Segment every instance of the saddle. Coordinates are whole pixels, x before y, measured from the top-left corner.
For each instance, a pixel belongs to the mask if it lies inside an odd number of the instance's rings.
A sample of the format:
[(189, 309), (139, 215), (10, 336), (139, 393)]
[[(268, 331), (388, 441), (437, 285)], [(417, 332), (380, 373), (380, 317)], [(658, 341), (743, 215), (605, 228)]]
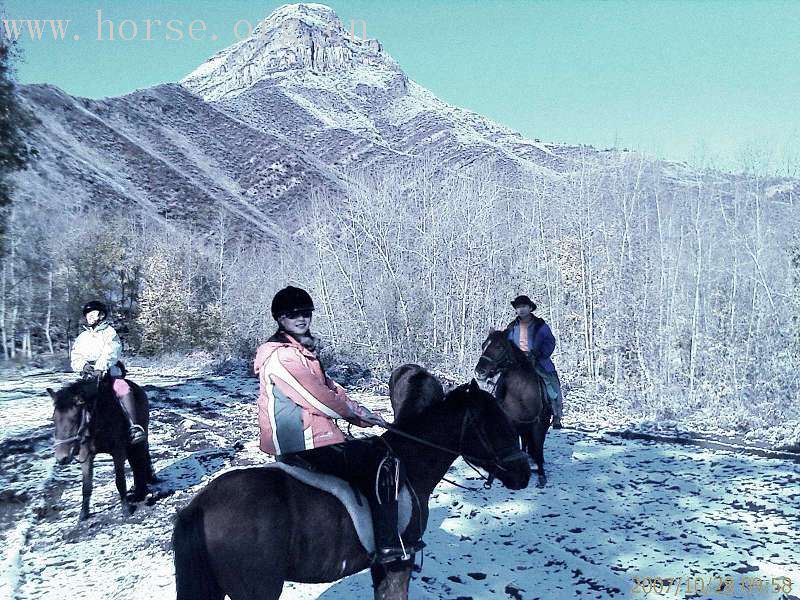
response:
[[(331, 494), (338, 498), (345, 507), (352, 521), (360, 542), (367, 552), (371, 554), (375, 552), (375, 547), (372, 516), (367, 499), (356, 489), (343, 479), (332, 475), (312, 471), (299, 467), (279, 462), (267, 464), (264, 468), (272, 468), (279, 469), (301, 482)], [(410, 523), (412, 512), (411, 494), (405, 484), (400, 489), (398, 500), (398, 529), (402, 534)]]
[(545, 380), (536, 368), (536, 358), (530, 355), (529, 360), (535, 369), (535, 373), (537, 382), (541, 392), (542, 397), (547, 401), (552, 411), (552, 406), (555, 399), (550, 396), (548, 392), (547, 386)]

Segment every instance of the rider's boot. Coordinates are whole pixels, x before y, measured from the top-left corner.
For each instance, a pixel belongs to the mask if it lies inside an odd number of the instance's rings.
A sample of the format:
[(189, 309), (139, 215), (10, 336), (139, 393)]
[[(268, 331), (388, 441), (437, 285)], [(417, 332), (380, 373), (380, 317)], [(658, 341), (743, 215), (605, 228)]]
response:
[(410, 560), (417, 551), (424, 547), (422, 541), (404, 545), (398, 530), (398, 497), (400, 481), (400, 467), (399, 460), (395, 457), (388, 455), (381, 464), (376, 475), (377, 479), (377, 503), (373, 507), (373, 524), (376, 552), (375, 561), (384, 564), (399, 561)]
[(143, 443), (146, 439), (146, 433), (144, 429), (141, 425), (135, 423), (132, 415), (135, 414), (135, 400), (132, 390), (118, 397), (118, 400), (128, 423), (129, 443), (134, 444)]

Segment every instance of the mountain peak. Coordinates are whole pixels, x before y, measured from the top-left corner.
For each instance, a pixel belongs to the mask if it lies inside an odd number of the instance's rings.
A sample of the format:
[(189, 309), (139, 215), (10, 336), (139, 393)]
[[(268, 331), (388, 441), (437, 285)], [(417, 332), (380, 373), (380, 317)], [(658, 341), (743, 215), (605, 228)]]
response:
[(296, 19), (303, 22), (310, 26), (322, 28), (340, 27), (341, 25), (338, 17), (335, 11), (329, 6), (317, 3), (298, 3), (296, 4), (286, 4), (279, 7), (272, 12), (268, 18), (261, 22), (263, 24), (269, 22), (273, 25), (281, 21)]
[(357, 32), (347, 31), (334, 10), (326, 5), (314, 3), (284, 4), (257, 25), (250, 36), (220, 51), (180, 81), (185, 88), (207, 100), (217, 100), (237, 95), (261, 80), (279, 77), (290, 71), (303, 70), (319, 73), (344, 70), (357, 65), (383, 65), (397, 68), (392, 58), (384, 53), (378, 40), (364, 40), (356, 37)]

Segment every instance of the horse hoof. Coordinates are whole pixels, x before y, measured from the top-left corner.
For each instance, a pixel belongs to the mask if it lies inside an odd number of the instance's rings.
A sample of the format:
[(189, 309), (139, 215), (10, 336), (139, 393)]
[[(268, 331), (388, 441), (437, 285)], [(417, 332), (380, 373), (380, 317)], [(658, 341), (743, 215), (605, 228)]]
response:
[(137, 487), (133, 487), (130, 491), (127, 492), (126, 497), (126, 502), (142, 502), (147, 497), (148, 491), (147, 487), (140, 491)]
[(537, 483), (537, 487), (540, 488), (544, 488), (546, 484), (546, 480), (547, 481), (545, 477), (539, 477)]

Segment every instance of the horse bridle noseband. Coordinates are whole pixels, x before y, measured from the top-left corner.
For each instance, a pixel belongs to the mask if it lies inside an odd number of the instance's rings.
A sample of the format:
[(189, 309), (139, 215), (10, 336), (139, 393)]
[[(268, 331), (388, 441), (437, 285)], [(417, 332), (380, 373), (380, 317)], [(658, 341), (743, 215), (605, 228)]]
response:
[[(81, 403), (81, 423), (75, 435), (68, 438), (62, 439), (54, 438), (54, 446), (72, 443), (70, 450), (69, 457), (73, 458), (80, 447), (88, 440), (91, 435), (89, 429), (91, 412), (85, 401)], [(77, 441), (81, 442), (78, 445), (73, 443)], [(78, 463), (85, 462), (78, 460)]]

